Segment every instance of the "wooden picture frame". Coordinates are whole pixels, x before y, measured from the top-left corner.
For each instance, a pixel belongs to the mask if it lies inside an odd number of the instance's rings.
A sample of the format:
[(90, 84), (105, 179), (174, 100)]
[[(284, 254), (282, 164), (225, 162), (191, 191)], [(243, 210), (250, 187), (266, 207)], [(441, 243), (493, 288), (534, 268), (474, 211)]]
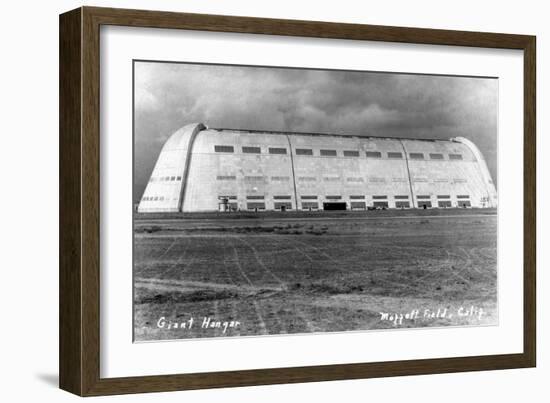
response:
[[(87, 7), (82, 7), (60, 15), (60, 304), (60, 388), (78, 395), (86, 396), (165, 391), (334, 380), (533, 367), (536, 362), (535, 258), (536, 254), (536, 150), (535, 146), (536, 80), (536, 42), (534, 36), (366, 25), (240, 17)], [(117, 25), (124, 26), (326, 38), (523, 50), (524, 70), (524, 175), (523, 316), (523, 353), (496, 355), (282, 368), (115, 378), (100, 378), (100, 326), (99, 303), (100, 281), (99, 271), (100, 215), (99, 78), (99, 31), (101, 25)]]

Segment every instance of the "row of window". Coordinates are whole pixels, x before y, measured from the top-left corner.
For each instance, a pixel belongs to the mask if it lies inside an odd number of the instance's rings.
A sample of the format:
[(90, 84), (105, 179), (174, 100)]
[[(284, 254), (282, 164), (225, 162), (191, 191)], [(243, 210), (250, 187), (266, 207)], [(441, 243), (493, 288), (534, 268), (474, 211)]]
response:
[[(170, 199), (169, 197), (159, 196), (146, 196), (142, 198), (142, 201), (170, 201)], [(177, 198), (173, 198), (173, 200), (177, 200)]]
[[(141, 201), (169, 201), (170, 199), (163, 196), (144, 196)], [(283, 200), (290, 200), (293, 198), (289, 195), (274, 195), (273, 199), (281, 203), (286, 204), (291, 202), (280, 202)], [(247, 201), (261, 201), (265, 200), (265, 195), (249, 195), (245, 197)], [(396, 205), (399, 203), (409, 203), (408, 201), (404, 202), (403, 200), (409, 200), (409, 195), (394, 195), (393, 197), (396, 201)], [(431, 203), (431, 196), (427, 195), (418, 195), (416, 197), (419, 203)], [(237, 200), (237, 196), (233, 195), (217, 197), (223, 203)], [(451, 195), (437, 195), (438, 202), (445, 203), (451, 203), (451, 201), (446, 199), (450, 199)], [(314, 195), (301, 195), (300, 200), (315, 200), (315, 204), (320, 196)], [(373, 195), (372, 198), (376, 206), (377, 201), (389, 199), (387, 195)], [(470, 195), (457, 195), (456, 197), (460, 203), (467, 201), (469, 203)], [(349, 198), (352, 202), (365, 199), (365, 195), (350, 195)], [(341, 200), (343, 196), (339, 195), (325, 195), (325, 200)], [(357, 202), (361, 204), (365, 202)]]
[[(246, 200), (264, 200), (267, 198), (263, 195), (247, 195)], [(291, 200), (293, 196), (287, 195), (274, 195), (273, 200)], [(321, 196), (313, 195), (301, 195), (300, 200), (316, 200)], [(342, 200), (342, 195), (326, 195), (323, 197), (327, 200)], [(386, 200), (390, 197), (386, 195), (373, 195), (372, 200)], [(395, 195), (392, 197), (396, 200), (409, 200), (409, 195)], [(218, 200), (236, 200), (238, 196), (218, 196)], [(350, 200), (361, 200), (367, 197), (364, 195), (349, 195)], [(415, 197), (419, 200), (431, 200), (432, 196), (428, 195), (418, 195)], [(451, 195), (436, 195), (437, 200), (451, 199)], [(470, 195), (457, 195), (456, 198), (461, 200), (470, 198)]]
[[(445, 160), (444, 154), (440, 153), (428, 153), (426, 158), (425, 153), (412, 152), (408, 154), (410, 159), (419, 160), (423, 159), (440, 160)], [(213, 150), (217, 153), (235, 153), (234, 146), (224, 145), (215, 145)], [(260, 147), (250, 146), (243, 146), (241, 149), (244, 154), (261, 154), (262, 152)], [(306, 156), (314, 156), (314, 150), (307, 148), (295, 148), (295, 155)], [(288, 151), (287, 148), (281, 147), (268, 147), (268, 153), (271, 154), (286, 155)], [(336, 157), (338, 154), (337, 150), (331, 149), (319, 149), (319, 156)], [(360, 152), (355, 150), (345, 150), (341, 153), (345, 157), (360, 157)], [(403, 152), (387, 152), (386, 155), (388, 159), (403, 159)], [(368, 158), (382, 158), (382, 152), (376, 151), (366, 151), (365, 155)], [(450, 153), (448, 156), (449, 160), (462, 160), (463, 156), (460, 154)]]
[(182, 177), (180, 176), (165, 176), (163, 177), (152, 177), (150, 178), (150, 182), (156, 182), (175, 181), (181, 181)]
[[(246, 207), (247, 210), (265, 210), (266, 206), (265, 202), (247, 202)], [(350, 210), (367, 210), (367, 204), (363, 201), (353, 201), (349, 203)], [(317, 201), (313, 202), (307, 202), (301, 201), (301, 210), (319, 210), (319, 204)], [(274, 210), (290, 210), (294, 207), (291, 202), (274, 202)], [(372, 207), (385, 209), (390, 207), (388, 201), (376, 201), (378, 202), (373, 202)], [(395, 201), (395, 208), (411, 208), (411, 205), (409, 201)], [(453, 207), (451, 201), (437, 201), (437, 208), (449, 208)], [(431, 201), (417, 202), (417, 208), (432, 208), (433, 206)], [(468, 200), (464, 201), (461, 201), (456, 204), (456, 207), (471, 207), (471, 202)], [(237, 203), (227, 203), (227, 209), (235, 211), (239, 209)], [(324, 204), (323, 208), (327, 208)]]
[[(263, 181), (270, 178), (273, 181), (277, 181), (281, 182), (286, 181), (290, 181), (290, 176), (271, 176), (271, 177), (256, 175), (246, 175), (243, 179), (248, 182)], [(427, 183), (432, 181), (435, 183), (466, 183), (467, 179), (459, 178), (446, 179), (438, 178), (433, 180), (426, 178), (413, 178), (412, 182), (420, 182)], [(386, 178), (380, 177), (370, 177), (366, 178), (360, 177), (348, 177), (344, 179), (350, 183), (361, 183), (365, 182), (365, 178), (368, 182), (375, 183), (383, 183), (387, 182)], [(319, 178), (312, 176), (298, 176), (297, 179), (300, 182), (316, 182)], [(217, 175), (216, 179), (220, 181), (237, 180), (237, 175)], [(326, 182), (337, 182), (341, 180), (341, 177), (337, 176), (325, 176), (319, 180)], [(407, 178), (392, 178), (391, 182), (407, 182)]]
[[(141, 201), (161, 201), (168, 200), (170, 199), (163, 196), (144, 196)], [(266, 196), (260, 195), (249, 195), (245, 197), (248, 200), (264, 200)], [(293, 198), (289, 195), (274, 195), (273, 200), (290, 200)], [(299, 197), (303, 200), (316, 200), (320, 197), (316, 195), (302, 195)], [(337, 195), (326, 195), (324, 199), (331, 200), (341, 200), (343, 196)], [(409, 195), (395, 195), (392, 197), (396, 200), (409, 200)], [(388, 199), (388, 195), (373, 195), (372, 200), (384, 200)], [(351, 195), (348, 197), (352, 200), (358, 200), (365, 199), (365, 195)], [(233, 196), (219, 196), (218, 199), (221, 200), (227, 199), (228, 200), (236, 200), (237, 196), (231, 195)], [(419, 200), (430, 200), (432, 196), (426, 195), (419, 195), (415, 197)], [(437, 199), (450, 199), (451, 195), (436, 195)], [(469, 199), (469, 195), (457, 195), (456, 198), (461, 200), (465, 199)]]

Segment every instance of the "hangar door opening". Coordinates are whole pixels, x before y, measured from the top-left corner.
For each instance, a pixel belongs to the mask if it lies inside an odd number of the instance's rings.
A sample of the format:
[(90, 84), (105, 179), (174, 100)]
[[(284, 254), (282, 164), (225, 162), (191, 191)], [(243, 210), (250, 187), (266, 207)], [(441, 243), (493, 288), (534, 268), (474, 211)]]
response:
[(324, 202), (323, 205), (323, 209), (326, 210), (346, 210), (347, 204), (346, 206), (346, 202)]

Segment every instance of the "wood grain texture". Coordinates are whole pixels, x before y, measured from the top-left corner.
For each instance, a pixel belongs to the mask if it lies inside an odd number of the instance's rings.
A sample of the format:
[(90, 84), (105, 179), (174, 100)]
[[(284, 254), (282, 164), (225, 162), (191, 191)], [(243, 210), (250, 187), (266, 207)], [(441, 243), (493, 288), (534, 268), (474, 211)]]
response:
[(80, 32), (81, 10), (78, 9), (60, 16), (59, 59), (60, 64), (59, 79), (60, 107), (59, 114), (60, 135), (59, 144), (59, 179), (60, 183), (59, 194), (59, 224), (60, 228), (59, 243), (59, 260), (60, 264), (59, 283), (59, 324), (60, 328), (59, 353), (59, 380), (61, 388), (81, 395), (82, 359), (81, 353), (83, 349), (81, 338), (82, 332), (81, 291), (82, 269), (80, 265), (81, 253), (81, 226), (80, 222), (81, 212), (81, 181), (80, 168), (81, 146), (81, 112), (82, 108), (80, 87), (81, 81), (81, 47)]
[[(530, 367), (536, 364), (535, 279), (536, 232), (535, 228), (536, 187), (535, 121), (536, 105), (536, 49), (534, 36), (350, 24), (162, 12), (83, 7), (60, 16), (60, 388), (84, 396), (270, 384), (320, 381)], [(113, 25), (327, 38), (494, 48), (522, 49), (524, 53), (524, 270), (524, 353), (518, 354), (334, 365), (121, 378), (100, 378), (100, 308), (99, 303), (100, 283), (99, 250), (100, 240), (99, 217), (100, 196), (99, 73), (99, 29), (101, 25)]]
[(536, 41), (535, 37), (530, 37), (524, 49), (524, 356), (531, 366), (536, 366)]

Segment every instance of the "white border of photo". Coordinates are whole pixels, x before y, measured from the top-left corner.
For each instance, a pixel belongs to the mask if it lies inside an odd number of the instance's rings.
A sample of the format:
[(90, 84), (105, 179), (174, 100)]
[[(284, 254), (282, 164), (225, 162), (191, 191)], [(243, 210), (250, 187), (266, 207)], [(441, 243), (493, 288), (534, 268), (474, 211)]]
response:
[[(523, 350), (523, 51), (509, 50), (275, 36), (107, 26), (102, 26), (100, 34), (101, 63), (100, 72), (100, 141), (101, 147), (100, 180), (100, 349), (101, 377), (119, 377), (352, 363), (519, 353)], [(133, 208), (132, 64), (134, 59), (335, 69), (499, 77), (498, 150), (498, 290), (499, 322), (497, 326), (407, 329), (384, 331), (360, 331), (336, 333), (180, 340), (169, 342), (132, 343), (132, 230)]]

